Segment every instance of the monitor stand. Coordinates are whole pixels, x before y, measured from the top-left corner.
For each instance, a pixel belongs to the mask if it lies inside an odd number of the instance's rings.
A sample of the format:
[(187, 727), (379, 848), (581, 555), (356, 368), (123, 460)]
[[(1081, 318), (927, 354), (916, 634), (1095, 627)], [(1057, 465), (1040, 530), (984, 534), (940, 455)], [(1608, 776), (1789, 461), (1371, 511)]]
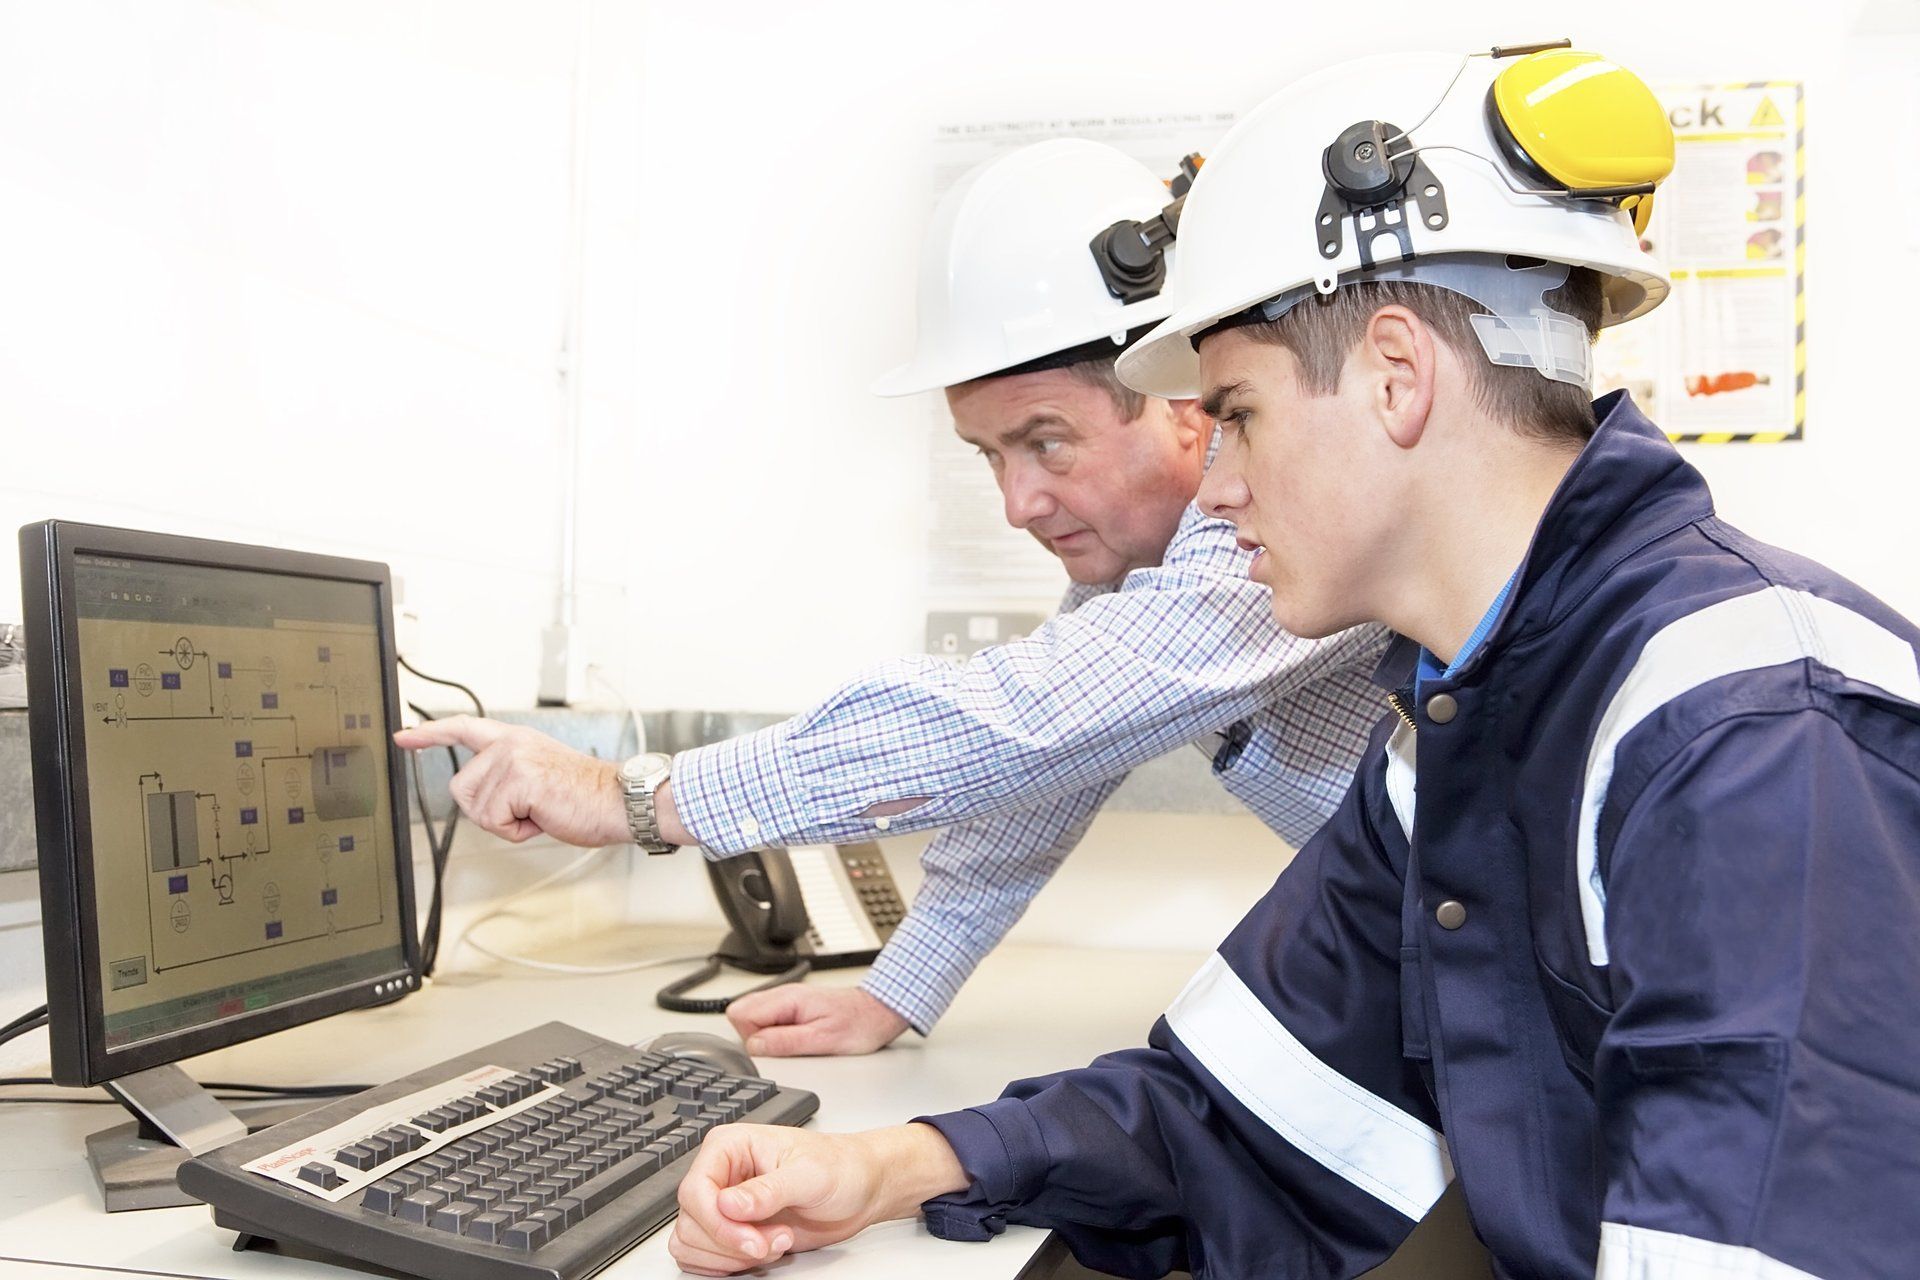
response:
[(88, 1157), (108, 1212), (191, 1205), (200, 1201), (178, 1189), (176, 1168), (185, 1160), (223, 1146), (260, 1128), (309, 1110), (313, 1103), (248, 1107), (243, 1119), (176, 1066), (168, 1064), (108, 1081), (104, 1087), (136, 1116), (136, 1120), (87, 1136)]

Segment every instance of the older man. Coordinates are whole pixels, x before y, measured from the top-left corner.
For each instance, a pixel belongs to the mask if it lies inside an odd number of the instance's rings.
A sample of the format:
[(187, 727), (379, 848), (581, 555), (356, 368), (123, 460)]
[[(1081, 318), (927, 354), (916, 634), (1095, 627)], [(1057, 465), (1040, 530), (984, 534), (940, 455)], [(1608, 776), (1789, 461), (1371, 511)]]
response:
[(622, 772), (525, 729), (455, 717), (397, 735), (406, 748), (456, 741), (478, 752), (453, 782), (454, 795), (481, 826), (515, 840), (540, 832), (588, 847), (633, 839), (653, 850), (699, 842), (715, 858), (759, 847), (870, 839), (878, 833), (945, 827), (925, 852), (926, 882), (858, 990), (788, 985), (738, 998), (728, 1012), (754, 1054), (868, 1053), (912, 1027), (927, 1033), (980, 960), (1017, 920), (1130, 768), (1189, 742), (1203, 745), (1222, 784), (1290, 843), (1303, 843), (1332, 811), (1382, 704), (1368, 678), (1384, 637), (1373, 627), (1306, 642), (1275, 625), (1229, 525), (1194, 508), (1214, 429), (1193, 400), (1144, 396), (1121, 385), (1112, 366), (1125, 341), (1167, 316), (1160, 251), (1178, 218), (1164, 185), (1130, 157), (1087, 141), (1059, 140), (1023, 149), (973, 170), (943, 201), (926, 241), (916, 355), (875, 387), (888, 396), (944, 388), (957, 430), (993, 471), (1008, 519), (1060, 559), (1073, 583), (1056, 617), (1024, 639), (982, 651), (961, 667), (919, 656), (886, 663), (854, 678), (809, 712), (757, 733)]

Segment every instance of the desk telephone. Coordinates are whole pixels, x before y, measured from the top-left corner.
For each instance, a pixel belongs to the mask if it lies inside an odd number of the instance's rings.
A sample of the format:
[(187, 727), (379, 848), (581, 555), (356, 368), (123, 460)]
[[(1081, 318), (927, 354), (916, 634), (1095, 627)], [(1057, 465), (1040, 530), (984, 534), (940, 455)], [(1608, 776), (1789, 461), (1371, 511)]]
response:
[(905, 906), (877, 844), (762, 850), (706, 861), (706, 869), (730, 929), (711, 956), (697, 971), (664, 987), (656, 997), (661, 1007), (678, 1012), (722, 1012), (733, 997), (690, 998), (682, 994), (716, 976), (724, 966), (776, 976), (753, 991), (800, 979), (812, 969), (870, 964), (905, 914)]

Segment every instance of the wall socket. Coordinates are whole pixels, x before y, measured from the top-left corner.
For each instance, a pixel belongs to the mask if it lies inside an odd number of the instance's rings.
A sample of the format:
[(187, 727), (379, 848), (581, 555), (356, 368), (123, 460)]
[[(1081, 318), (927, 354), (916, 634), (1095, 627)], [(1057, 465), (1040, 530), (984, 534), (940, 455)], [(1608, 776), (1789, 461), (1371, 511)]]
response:
[(1047, 616), (1036, 612), (974, 610), (970, 611), (931, 611), (927, 614), (926, 653), (962, 663), (981, 649), (1023, 638), (1046, 622)]

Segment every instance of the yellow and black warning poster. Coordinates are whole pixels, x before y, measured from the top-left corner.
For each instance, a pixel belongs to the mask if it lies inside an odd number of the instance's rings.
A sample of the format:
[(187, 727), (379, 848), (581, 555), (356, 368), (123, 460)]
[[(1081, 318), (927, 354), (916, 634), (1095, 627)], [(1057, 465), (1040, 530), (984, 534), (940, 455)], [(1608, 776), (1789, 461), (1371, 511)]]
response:
[(1804, 95), (1801, 81), (1656, 88), (1676, 132), (1676, 169), (1657, 194), (1644, 244), (1670, 269), (1674, 289), (1668, 301), (1644, 320), (1605, 331), (1596, 351), (1596, 391), (1628, 387), (1644, 410), (1677, 441), (1768, 443), (1802, 439), (1805, 426), (1805, 262)]

